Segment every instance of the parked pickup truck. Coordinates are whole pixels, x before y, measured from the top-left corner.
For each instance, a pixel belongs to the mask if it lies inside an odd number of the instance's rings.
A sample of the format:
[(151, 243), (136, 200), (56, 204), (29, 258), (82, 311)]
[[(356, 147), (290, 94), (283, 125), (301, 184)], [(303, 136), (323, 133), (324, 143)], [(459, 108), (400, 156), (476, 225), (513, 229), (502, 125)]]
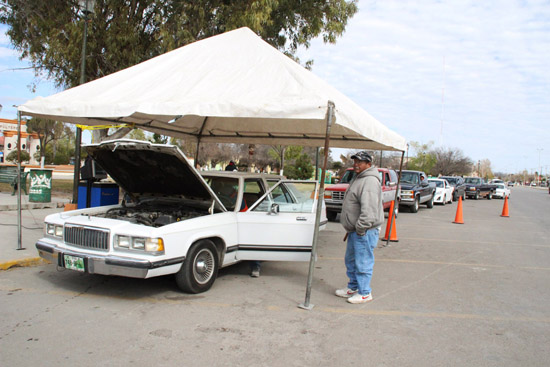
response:
[(435, 187), (429, 185), (427, 177), (425, 173), (421, 171), (412, 171), (407, 170), (402, 171), (400, 183), (401, 189), (401, 197), (400, 206), (408, 206), (412, 213), (417, 213), (420, 204), (425, 204), (429, 209), (433, 208), (434, 202)]
[(470, 199), (476, 199), (476, 200), (480, 197), (484, 197), (490, 200), (495, 192), (497, 187), (495, 184), (491, 184), (487, 183), (487, 181), (482, 178), (478, 177), (465, 177), (466, 191), (466, 196)]
[[(326, 213), (328, 220), (333, 221), (337, 218), (337, 214), (341, 212), (344, 195), (349, 186), (350, 182), (354, 178), (356, 174), (352, 168), (348, 168), (345, 172), (338, 184), (331, 185), (326, 188), (324, 196), (326, 207)], [(388, 211), (392, 202), (395, 198), (395, 193), (397, 189), (397, 183), (398, 179), (397, 173), (393, 170), (385, 168), (378, 168), (381, 181), (384, 206), (384, 210)]]

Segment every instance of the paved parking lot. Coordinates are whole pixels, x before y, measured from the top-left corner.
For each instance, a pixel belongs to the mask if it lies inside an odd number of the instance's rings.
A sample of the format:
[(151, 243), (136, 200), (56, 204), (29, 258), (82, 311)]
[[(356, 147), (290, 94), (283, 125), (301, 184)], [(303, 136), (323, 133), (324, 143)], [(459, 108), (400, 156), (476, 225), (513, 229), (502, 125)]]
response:
[(172, 277), (139, 280), (81, 274), (58, 270), (52, 265), (19, 268), (0, 272), (0, 365), (111, 365), (198, 365), (230, 366), (237, 365), (288, 366), (320, 365), (429, 366), (546, 366), (550, 357), (550, 222), (548, 215), (550, 196), (546, 191), (514, 187), (510, 203), (510, 218), (501, 218), (503, 200), (465, 200), (463, 208), (465, 225), (453, 224), (457, 204), (422, 209), (416, 214), (401, 212), (397, 220), (399, 242), (377, 249), (373, 283), (374, 302), (362, 305), (352, 305), (333, 295), (334, 288), (345, 286), (343, 230), (339, 224), (332, 223), (321, 233), (311, 301), (315, 306), (311, 312), (296, 307), (304, 300), (308, 263), (263, 263), (261, 278), (249, 278), (246, 263), (222, 269), (213, 289), (197, 296), (179, 292)]

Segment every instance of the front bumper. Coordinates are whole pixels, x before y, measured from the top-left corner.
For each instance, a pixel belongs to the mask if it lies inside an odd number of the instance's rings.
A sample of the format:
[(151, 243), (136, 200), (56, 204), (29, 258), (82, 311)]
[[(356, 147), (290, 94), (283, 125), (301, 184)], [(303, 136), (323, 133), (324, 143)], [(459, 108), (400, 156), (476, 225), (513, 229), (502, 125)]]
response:
[(60, 267), (65, 267), (63, 257), (65, 255), (74, 256), (84, 259), (85, 272), (91, 274), (114, 275), (135, 278), (147, 278), (152, 271), (162, 268), (183, 263), (185, 257), (156, 261), (152, 262), (147, 260), (126, 258), (118, 256), (106, 254), (92, 254), (61, 248), (53, 244), (40, 240), (36, 244), (39, 256), (55, 264)]

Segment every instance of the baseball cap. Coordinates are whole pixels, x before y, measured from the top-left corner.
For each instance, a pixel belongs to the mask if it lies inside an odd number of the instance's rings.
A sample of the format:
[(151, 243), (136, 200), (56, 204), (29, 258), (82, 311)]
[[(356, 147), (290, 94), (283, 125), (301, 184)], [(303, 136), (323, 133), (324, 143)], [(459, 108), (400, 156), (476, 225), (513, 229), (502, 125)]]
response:
[(357, 159), (362, 161), (371, 162), (372, 162), (372, 156), (366, 151), (360, 151), (351, 156), (351, 159)]

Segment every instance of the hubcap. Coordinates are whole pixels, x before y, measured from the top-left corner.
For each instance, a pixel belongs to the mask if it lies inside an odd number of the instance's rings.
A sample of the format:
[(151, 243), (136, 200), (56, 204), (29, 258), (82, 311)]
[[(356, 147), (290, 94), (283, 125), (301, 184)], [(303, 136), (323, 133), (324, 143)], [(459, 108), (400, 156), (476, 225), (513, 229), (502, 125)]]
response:
[(214, 272), (214, 268), (215, 264), (214, 257), (213, 253), (208, 249), (201, 249), (197, 254), (195, 258), (193, 270), (193, 274), (196, 281), (200, 284), (205, 284), (211, 279)]

